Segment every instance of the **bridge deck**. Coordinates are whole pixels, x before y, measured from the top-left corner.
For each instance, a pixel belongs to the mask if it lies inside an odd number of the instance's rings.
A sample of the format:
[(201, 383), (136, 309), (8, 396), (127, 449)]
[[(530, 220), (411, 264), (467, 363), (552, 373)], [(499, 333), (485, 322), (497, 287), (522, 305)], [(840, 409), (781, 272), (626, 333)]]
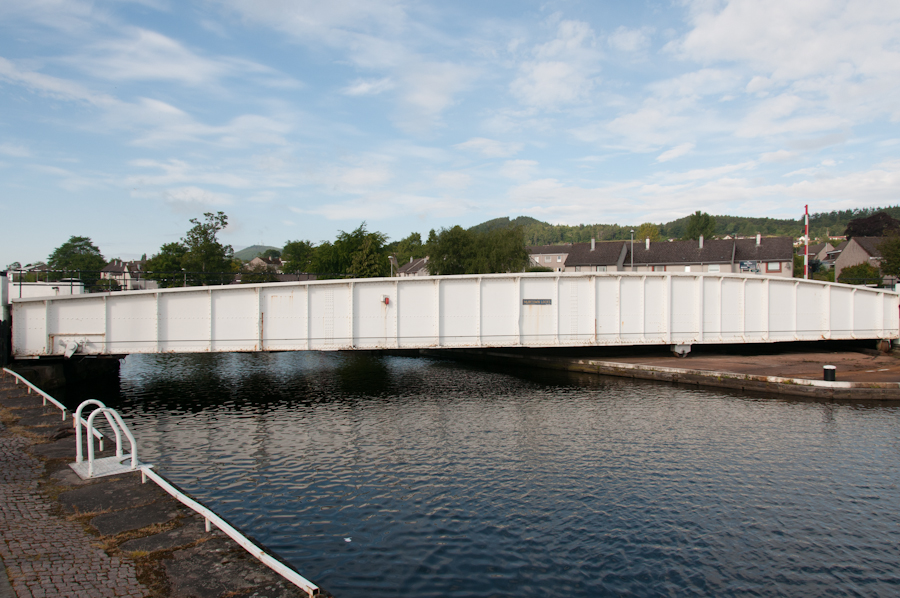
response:
[(898, 338), (900, 297), (892, 291), (796, 279), (707, 273), (522, 273), (493, 275), (365, 279), (181, 288), (12, 300), (13, 355), (18, 358), (63, 355), (67, 348), (80, 354), (102, 354), (369, 349), (396, 348), (624, 345), (738, 343), (867, 338), (888, 339)]

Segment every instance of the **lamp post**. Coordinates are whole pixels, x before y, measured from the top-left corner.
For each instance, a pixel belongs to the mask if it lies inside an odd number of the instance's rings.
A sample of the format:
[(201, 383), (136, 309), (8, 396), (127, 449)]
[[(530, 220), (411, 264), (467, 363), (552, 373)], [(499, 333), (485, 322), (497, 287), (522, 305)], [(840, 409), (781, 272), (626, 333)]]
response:
[(634, 229), (630, 229), (631, 236), (631, 240), (630, 263), (630, 267), (632, 272), (634, 272), (633, 254), (634, 240), (634, 233), (635, 233)]

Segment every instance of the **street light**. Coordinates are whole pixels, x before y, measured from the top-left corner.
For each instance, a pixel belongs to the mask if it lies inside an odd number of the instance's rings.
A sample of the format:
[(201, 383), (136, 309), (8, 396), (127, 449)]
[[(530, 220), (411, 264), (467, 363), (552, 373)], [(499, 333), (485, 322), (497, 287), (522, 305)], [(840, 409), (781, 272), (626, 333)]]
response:
[(634, 269), (633, 257), (634, 237), (634, 233), (635, 233), (634, 229), (630, 230), (631, 235), (631, 239), (630, 264), (631, 270), (633, 273)]

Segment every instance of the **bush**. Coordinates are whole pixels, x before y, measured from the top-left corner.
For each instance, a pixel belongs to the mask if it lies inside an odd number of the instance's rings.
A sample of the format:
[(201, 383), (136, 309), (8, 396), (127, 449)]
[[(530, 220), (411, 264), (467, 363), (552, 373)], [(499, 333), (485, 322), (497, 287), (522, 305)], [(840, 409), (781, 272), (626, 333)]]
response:
[(881, 286), (883, 283), (883, 279), (879, 270), (866, 262), (856, 265), (843, 268), (837, 282), (846, 284), (863, 285), (874, 285)]

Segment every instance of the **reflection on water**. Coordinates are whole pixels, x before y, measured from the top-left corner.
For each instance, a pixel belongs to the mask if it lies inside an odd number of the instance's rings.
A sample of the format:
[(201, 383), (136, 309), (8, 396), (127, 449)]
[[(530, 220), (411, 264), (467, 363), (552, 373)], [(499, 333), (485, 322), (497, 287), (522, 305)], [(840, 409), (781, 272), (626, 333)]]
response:
[(893, 595), (900, 589), (900, 552), (898, 462), (900, 423), (897, 404), (865, 405), (786, 401), (620, 380), (525, 371), (501, 372), (441, 361), (349, 353), (130, 356), (122, 367), (120, 397), (105, 397), (128, 417), (146, 460), (340, 598), (392, 596), (817, 595)]

